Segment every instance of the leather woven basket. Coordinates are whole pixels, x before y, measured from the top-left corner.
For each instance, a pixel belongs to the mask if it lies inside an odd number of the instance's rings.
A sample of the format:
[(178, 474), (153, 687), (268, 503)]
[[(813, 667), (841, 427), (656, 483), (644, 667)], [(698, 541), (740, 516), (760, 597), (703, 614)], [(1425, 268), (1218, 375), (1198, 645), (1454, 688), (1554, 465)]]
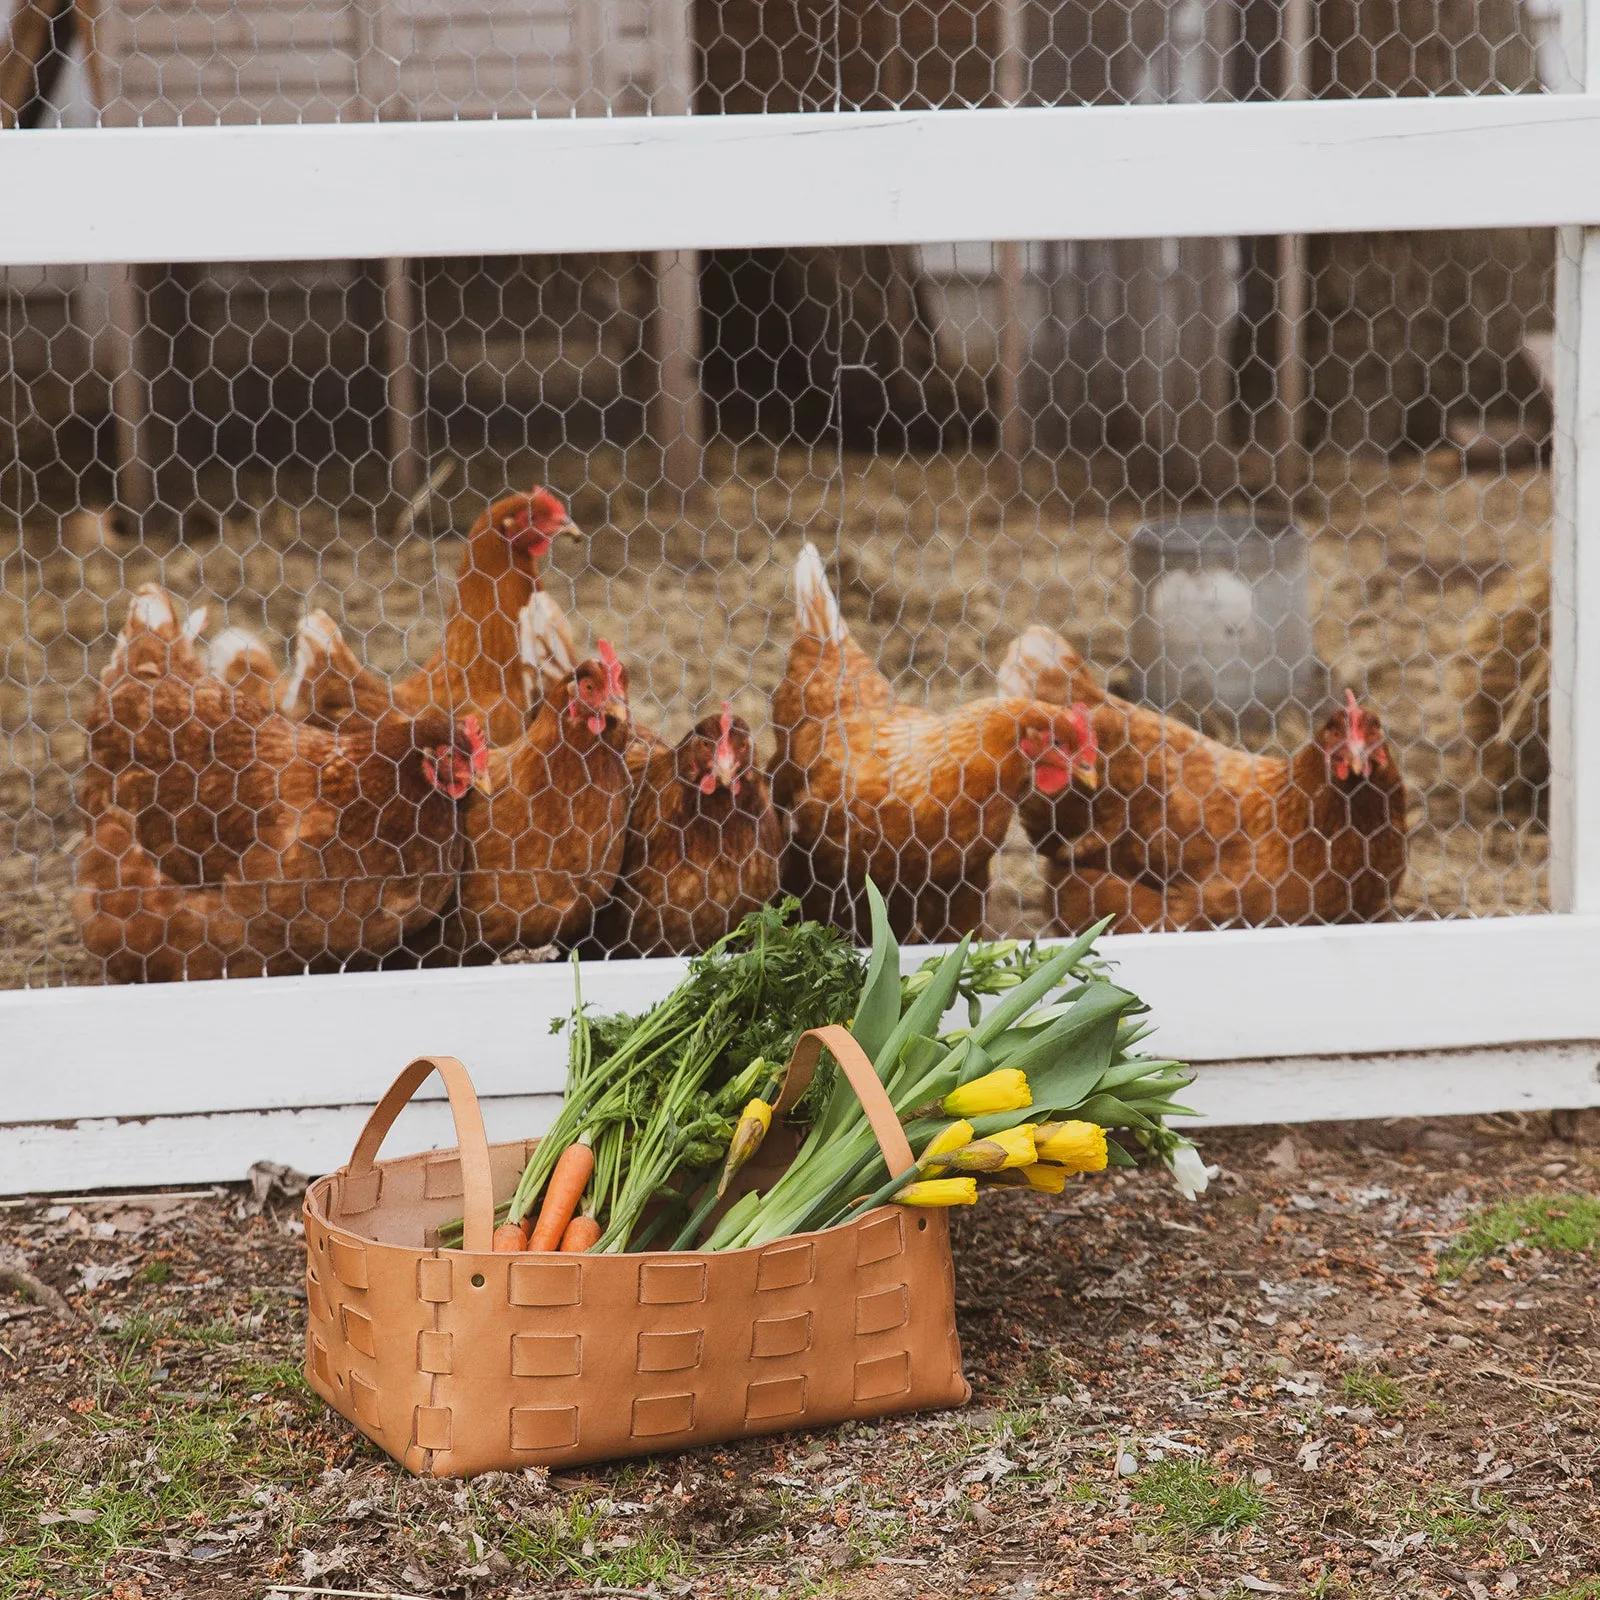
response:
[[(369, 1118), (347, 1166), (309, 1186), (304, 1203), (308, 1314), (307, 1377), (323, 1398), (410, 1471), (437, 1476), (589, 1462), (902, 1411), (962, 1404), (969, 1398), (954, 1321), (954, 1280), (945, 1213), (885, 1205), (851, 1224), (738, 1251), (578, 1255), (491, 1252), (495, 1200), (510, 1196), (536, 1140), (488, 1146), (478, 1103), (465, 1069), (451, 1057), (424, 1057), (406, 1067)], [(913, 1157), (878, 1077), (845, 1028), (811, 1030), (798, 1041), (774, 1115), (775, 1126), (806, 1087), (825, 1045), (860, 1098), (893, 1175)], [(432, 1072), (439, 1072), (449, 1096), (459, 1148), (380, 1162), (373, 1160), (395, 1117)], [(441, 1223), (464, 1218), (464, 1250), (431, 1244)]]

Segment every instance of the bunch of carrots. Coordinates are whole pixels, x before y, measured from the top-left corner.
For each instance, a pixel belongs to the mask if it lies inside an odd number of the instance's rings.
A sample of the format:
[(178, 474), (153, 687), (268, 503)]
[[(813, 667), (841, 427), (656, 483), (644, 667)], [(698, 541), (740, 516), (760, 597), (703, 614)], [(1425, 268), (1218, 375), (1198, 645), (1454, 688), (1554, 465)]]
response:
[[(1192, 1114), (1172, 1098), (1193, 1080), (1180, 1064), (1136, 1052), (1150, 1031), (1140, 999), (1111, 981), (1093, 950), (1099, 927), (1058, 948), (964, 941), (905, 977), (880, 896), (869, 884), (875, 938), (866, 966), (828, 930), (800, 921), (794, 904), (757, 913), (704, 959), (670, 997), (640, 1018), (590, 1019), (579, 995), (570, 1017), (568, 1094), (554, 1126), (536, 1149), (494, 1235), (494, 1249), (581, 1252), (742, 1248), (854, 1220), (878, 1205), (947, 1206), (975, 1203), (982, 1187), (1010, 1184), (1059, 1194), (1070, 1175), (1162, 1159), (1189, 1194), (1203, 1190), (1208, 1173), (1189, 1140), (1165, 1126), (1166, 1116)], [(790, 1116), (804, 1135), (797, 1154), (767, 1188), (751, 1187), (727, 1204), (728, 1190), (768, 1137), (784, 1064), (802, 1031), (842, 1019), (872, 1063), (917, 1155), (912, 1168), (892, 1178), (859, 1101), (842, 1073), (826, 1073)], [(946, 1028), (947, 1013), (963, 1000), (961, 1025)]]

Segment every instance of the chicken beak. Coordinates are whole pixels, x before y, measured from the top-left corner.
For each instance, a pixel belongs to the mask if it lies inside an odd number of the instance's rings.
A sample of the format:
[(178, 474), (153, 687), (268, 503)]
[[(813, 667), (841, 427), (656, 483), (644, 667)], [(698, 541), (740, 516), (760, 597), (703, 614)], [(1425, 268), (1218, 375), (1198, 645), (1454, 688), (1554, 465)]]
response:
[(472, 788), (486, 797), (492, 797), (494, 790), (493, 778), (486, 764), (482, 769), (474, 771), (472, 779)]
[(613, 698), (608, 702), (605, 712), (607, 719), (612, 720), (625, 727), (631, 725), (631, 713), (627, 700), (620, 698)]
[(1074, 777), (1080, 786), (1091, 791), (1096, 790), (1100, 782), (1096, 766), (1092, 763), (1074, 766)]
[(740, 773), (738, 759), (731, 747), (720, 742), (714, 749), (711, 771), (716, 782), (737, 795), (739, 784)]
[(557, 531), (556, 537), (569, 536), (581, 539), (584, 536), (581, 529), (569, 517)]

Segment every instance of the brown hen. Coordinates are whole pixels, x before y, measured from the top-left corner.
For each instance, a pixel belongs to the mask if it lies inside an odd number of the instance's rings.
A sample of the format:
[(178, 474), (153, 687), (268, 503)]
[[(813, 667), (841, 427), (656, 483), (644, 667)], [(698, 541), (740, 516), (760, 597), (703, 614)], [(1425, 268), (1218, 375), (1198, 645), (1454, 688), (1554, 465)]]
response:
[(756, 766), (751, 731), (725, 701), (721, 714), (703, 719), (676, 747), (634, 740), (644, 753), (629, 812), (627, 840), (617, 890), (598, 922), (594, 943), (599, 953), (623, 956), (683, 955), (703, 953), (750, 912), (769, 902), (777, 892), (783, 834), (767, 775)]
[(86, 948), (102, 960), (112, 981), (147, 981), (296, 971), (382, 955), (442, 910), (454, 888), (464, 851), (459, 802), (486, 778), (487, 749), (473, 718), (458, 724), (439, 710), (351, 720), (339, 734), (290, 722), (206, 672), (164, 592), (150, 584), (139, 590), (103, 681), (90, 724), (89, 763), (79, 790), (90, 832), (78, 854), (74, 907)]
[(865, 879), (870, 875), (884, 894), (896, 935), (941, 942), (978, 929), (982, 924), (990, 867), (1022, 799), (1030, 794), (1058, 795), (1076, 779), (1090, 787), (1095, 782), (1095, 740), (1083, 706), (1061, 709), (1027, 698), (986, 699), (941, 714), (897, 704), (893, 689), (846, 630), (816, 550), (807, 543), (796, 566), (796, 638), (771, 708), (779, 742), (772, 778), (777, 804), (789, 815), (792, 833), (783, 858), (783, 886), (800, 897), (808, 916), (866, 935)]
[(1003, 691), (1031, 693), (1054, 702), (1091, 700), (1093, 723), (1105, 757), (1105, 783), (1086, 806), (1074, 795), (1053, 803), (1025, 802), (1020, 812), (1031, 839), (1047, 860), (1060, 924), (1072, 930), (1111, 914), (1119, 931), (1383, 920), (1406, 870), (1406, 790), (1376, 714), (1360, 706), (1352, 694), (1292, 760), (1249, 755), (1200, 734), (1184, 723), (1105, 693), (1072, 647), (1048, 629), (1035, 626), (1014, 643), (998, 676)]

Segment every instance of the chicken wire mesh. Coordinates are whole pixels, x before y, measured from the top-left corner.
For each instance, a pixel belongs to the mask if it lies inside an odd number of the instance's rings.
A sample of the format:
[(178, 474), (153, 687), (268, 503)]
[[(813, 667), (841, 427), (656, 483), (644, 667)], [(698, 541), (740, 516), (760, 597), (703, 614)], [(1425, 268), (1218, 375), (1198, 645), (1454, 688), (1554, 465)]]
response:
[[(551, 946), (603, 954), (697, 950), (780, 884), (849, 926), (869, 869), (904, 935), (1044, 934), (1109, 913), (1121, 929), (1503, 914), (1544, 908), (1552, 235), (1512, 229), (1474, 233), (721, 251), (669, 255), (3, 270), (6, 450), (0, 460), (1, 982), (11, 985), (523, 958)], [(1242, 5), (583, 5), (163, 5), (20, 0), (0, 67), (0, 117), (17, 126), (856, 109), (1539, 90), (1559, 75), (1551, 12), (1526, 5)]]

